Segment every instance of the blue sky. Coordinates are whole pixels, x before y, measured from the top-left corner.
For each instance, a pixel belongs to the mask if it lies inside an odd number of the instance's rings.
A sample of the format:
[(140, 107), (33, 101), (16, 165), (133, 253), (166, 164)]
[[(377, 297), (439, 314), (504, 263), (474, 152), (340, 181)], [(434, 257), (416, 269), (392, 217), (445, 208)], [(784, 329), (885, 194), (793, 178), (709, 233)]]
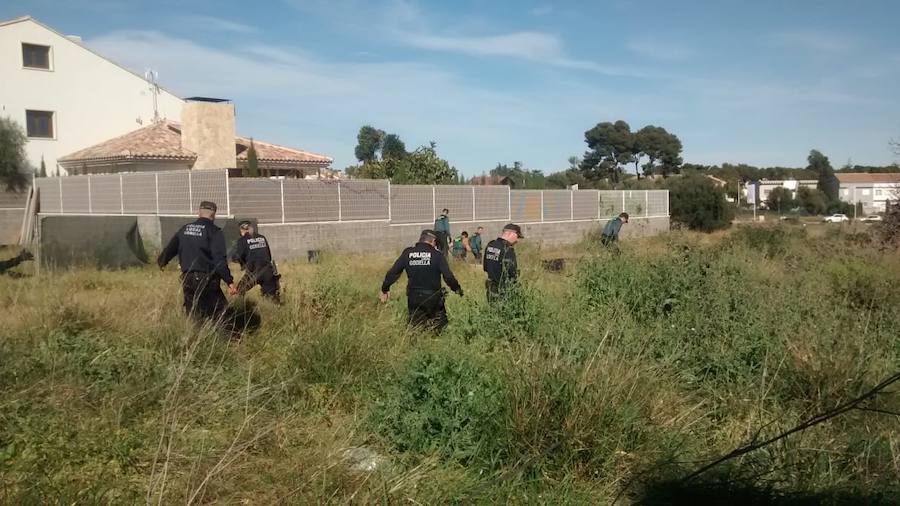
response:
[(252, 3), (226, 1), (31, 0), (28, 5), (2, 2), (0, 19), (28, 14), (64, 33), (81, 35), (90, 47), (140, 72), (149, 67), (159, 71), (161, 85), (182, 96), (218, 96), (235, 100), (240, 134), (331, 155), (338, 169), (352, 163), (356, 131), (365, 123), (400, 135), (410, 148), (435, 140), (440, 154), (468, 175), (480, 174), (500, 162), (522, 161), (528, 167), (552, 171), (565, 167), (567, 157), (584, 153), (583, 132), (601, 121), (627, 120), (634, 130), (649, 123), (665, 127), (682, 138), (685, 160), (697, 163), (741, 162), (765, 166), (802, 166), (810, 148), (822, 150), (834, 163), (885, 164), (897, 161), (888, 148), (890, 139), (900, 139), (900, 2), (892, 1), (590, 1), (283, 0)]

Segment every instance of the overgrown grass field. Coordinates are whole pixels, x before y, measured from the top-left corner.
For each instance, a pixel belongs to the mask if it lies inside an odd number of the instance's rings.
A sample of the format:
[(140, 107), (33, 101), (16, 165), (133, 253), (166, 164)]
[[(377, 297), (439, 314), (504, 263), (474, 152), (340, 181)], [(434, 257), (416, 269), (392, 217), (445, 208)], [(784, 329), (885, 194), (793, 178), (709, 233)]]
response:
[[(284, 306), (259, 303), (263, 328), (239, 342), (228, 342), (209, 329), (196, 330), (182, 317), (176, 271), (150, 268), (116, 272), (81, 270), (16, 279), (1, 277), (0, 354), (0, 502), (7, 504), (180, 503), (273, 504), (373, 503), (396, 504), (494, 503), (603, 504), (614, 500), (697, 504), (698, 498), (764, 501), (894, 503), (900, 490), (900, 383), (844, 414), (725, 463), (686, 483), (678, 480), (737, 447), (769, 438), (868, 390), (900, 369), (900, 253), (874, 248), (865, 233), (834, 232), (811, 238), (800, 228), (755, 227), (710, 236), (679, 232), (623, 244), (619, 255), (588, 241), (576, 248), (544, 249), (526, 243), (520, 250), (524, 287), (502, 307), (492, 311), (483, 300), (483, 273), (474, 266), (453, 264), (467, 297), (448, 297), (451, 324), (439, 338), (406, 330), (402, 281), (385, 307), (376, 302), (380, 282), (393, 257), (325, 254), (320, 264), (283, 263)], [(540, 260), (567, 257), (563, 272), (543, 271)]]

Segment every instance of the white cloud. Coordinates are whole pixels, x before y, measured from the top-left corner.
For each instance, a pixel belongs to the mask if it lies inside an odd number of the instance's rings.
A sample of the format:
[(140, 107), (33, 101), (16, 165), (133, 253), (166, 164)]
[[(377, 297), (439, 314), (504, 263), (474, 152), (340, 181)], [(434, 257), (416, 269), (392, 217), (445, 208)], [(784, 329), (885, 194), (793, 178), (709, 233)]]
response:
[(767, 37), (768, 42), (776, 46), (826, 54), (843, 54), (851, 51), (858, 46), (857, 41), (839, 33), (810, 29), (794, 29), (772, 34)]
[(627, 45), (628, 49), (637, 54), (646, 57), (657, 60), (668, 61), (682, 61), (688, 59), (693, 55), (693, 51), (685, 46), (671, 42), (662, 42), (657, 40), (647, 39), (631, 40)]
[(183, 21), (189, 24), (192, 28), (210, 31), (226, 32), (244, 34), (256, 33), (258, 30), (257, 28), (249, 25), (218, 17), (203, 15), (189, 15), (183, 17)]
[(454, 37), (419, 34), (409, 34), (405, 40), (412, 46), (425, 49), (448, 51), (477, 56), (505, 56), (533, 60), (547, 60), (552, 61), (564, 59), (562, 44), (557, 37), (539, 32), (517, 32), (502, 35), (463, 37)]

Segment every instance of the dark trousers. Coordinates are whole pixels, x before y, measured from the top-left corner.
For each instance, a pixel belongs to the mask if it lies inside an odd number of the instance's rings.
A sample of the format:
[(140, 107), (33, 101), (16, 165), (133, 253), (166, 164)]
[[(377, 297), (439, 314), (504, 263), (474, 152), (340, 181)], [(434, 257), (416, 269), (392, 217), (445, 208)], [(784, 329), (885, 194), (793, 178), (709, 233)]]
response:
[(279, 297), (280, 285), (279, 280), (280, 276), (275, 274), (274, 270), (270, 265), (261, 269), (255, 270), (247, 270), (240, 280), (237, 287), (238, 295), (243, 296), (258, 284), (261, 288), (262, 296), (270, 298), (277, 302), (281, 298)]
[(448, 323), (448, 318), (445, 306), (443, 290), (433, 291), (409, 290), (407, 294), (408, 301), (409, 325), (430, 329), (440, 333)]
[(214, 274), (195, 272), (188, 272), (182, 274), (182, 285), (184, 297), (184, 310), (191, 316), (198, 319), (218, 320), (224, 313), (227, 306), (227, 301), (220, 287), (220, 278)]
[(439, 250), (446, 256), (449, 252), (449, 246), (448, 241), (449, 237), (447, 233), (441, 231), (437, 231), (437, 245)]

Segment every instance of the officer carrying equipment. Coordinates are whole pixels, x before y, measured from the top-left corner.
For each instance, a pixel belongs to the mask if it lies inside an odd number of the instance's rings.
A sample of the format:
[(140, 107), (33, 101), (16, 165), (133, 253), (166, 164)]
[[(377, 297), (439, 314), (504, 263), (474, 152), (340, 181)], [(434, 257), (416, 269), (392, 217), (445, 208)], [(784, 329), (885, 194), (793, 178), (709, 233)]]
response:
[(236, 243), (231, 259), (239, 264), (244, 271), (243, 275), (237, 285), (237, 292), (239, 296), (243, 296), (255, 286), (260, 285), (263, 296), (268, 298), (275, 302), (280, 304), (280, 275), (273, 260), (268, 242), (265, 236), (258, 234), (250, 221), (241, 221), (239, 227), (241, 236)]
[(437, 240), (437, 247), (444, 255), (448, 254), (450, 244), (452, 236), (451, 233), (449, 217), (449, 210), (445, 208), (442, 211), (441, 215), (435, 220), (433, 232), (436, 234)]
[(380, 298), (383, 303), (388, 300), (390, 287), (398, 280), (402, 272), (406, 271), (408, 279), (407, 293), (409, 320), (410, 325), (430, 328), (439, 333), (448, 323), (445, 305), (445, 291), (441, 286), (441, 276), (453, 292), (463, 297), (463, 291), (457, 280), (451, 271), (446, 258), (437, 248), (437, 233), (431, 230), (424, 230), (416, 245), (405, 249), (387, 273), (382, 284)]
[(161, 270), (177, 255), (181, 269), (185, 311), (193, 317), (217, 320), (222, 316), (227, 306), (227, 302), (219, 284), (223, 280), (228, 286), (230, 295), (237, 292), (228, 265), (225, 239), (221, 229), (214, 224), (217, 207), (214, 202), (204, 201), (200, 203), (197, 220), (180, 228), (160, 254), (157, 261)]
[(520, 226), (511, 223), (504, 226), (500, 237), (489, 242), (485, 248), (483, 264), (483, 268), (487, 275), (486, 285), (487, 299), (492, 303), (500, 299), (516, 281), (518, 276), (518, 268), (514, 245), (524, 237)]

